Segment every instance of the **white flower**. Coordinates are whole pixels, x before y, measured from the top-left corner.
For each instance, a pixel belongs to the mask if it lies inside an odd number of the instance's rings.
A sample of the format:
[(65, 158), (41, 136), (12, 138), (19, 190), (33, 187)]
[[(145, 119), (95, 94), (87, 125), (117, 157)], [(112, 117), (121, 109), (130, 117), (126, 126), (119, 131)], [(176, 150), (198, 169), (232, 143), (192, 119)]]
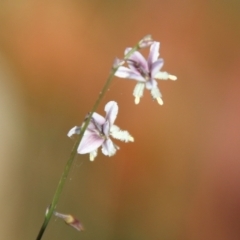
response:
[[(160, 70), (163, 65), (163, 59), (159, 58), (159, 52), (160, 42), (153, 42), (150, 48), (150, 52), (147, 60), (143, 57), (141, 53), (137, 51), (135, 52), (126, 60), (128, 64), (129, 68), (122, 66), (119, 67), (115, 74), (115, 76), (122, 78), (127, 78), (135, 80), (138, 82), (134, 90), (133, 94), (135, 97), (135, 102), (137, 105), (140, 101), (140, 99), (143, 95), (144, 90), (145, 86), (148, 90), (151, 90), (151, 94), (153, 98), (157, 100), (160, 105), (164, 104), (162, 100), (162, 95), (157, 85), (157, 81), (154, 79), (168, 80), (166, 79), (175, 80), (178, 78), (176, 76), (168, 74), (167, 72), (161, 72)], [(132, 48), (127, 48), (125, 51), (125, 56), (129, 52)]]
[[(85, 132), (77, 150), (79, 154), (83, 154), (90, 153), (90, 159), (92, 162), (97, 155), (97, 151), (100, 146), (102, 146), (102, 153), (107, 156), (113, 156), (119, 148), (118, 146), (114, 144), (110, 138), (110, 136), (116, 139), (126, 142), (133, 142), (134, 138), (126, 131), (121, 130), (118, 126), (114, 125), (114, 123), (118, 113), (118, 104), (114, 101), (109, 101), (105, 106), (106, 118), (103, 117), (97, 113), (93, 113), (92, 117), (88, 126)], [(68, 136), (71, 137), (75, 134), (79, 134), (81, 129), (80, 127), (74, 127), (68, 132)]]

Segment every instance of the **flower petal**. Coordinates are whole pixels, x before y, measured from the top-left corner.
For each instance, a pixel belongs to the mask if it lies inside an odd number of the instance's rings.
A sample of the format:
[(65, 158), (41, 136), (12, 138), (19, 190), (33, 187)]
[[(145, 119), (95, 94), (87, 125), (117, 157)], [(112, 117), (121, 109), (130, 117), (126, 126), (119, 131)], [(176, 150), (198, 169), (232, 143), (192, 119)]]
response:
[(107, 139), (102, 145), (102, 153), (107, 156), (109, 156), (109, 157), (114, 155), (119, 148), (120, 147), (118, 147), (113, 143), (111, 139)]
[(67, 135), (68, 137), (72, 138), (72, 136), (76, 134), (80, 134), (81, 127), (76, 126), (71, 129), (70, 130)]
[(151, 68), (153, 63), (158, 60), (159, 54), (160, 42), (155, 42), (151, 45), (150, 50), (150, 52), (148, 58), (148, 64), (150, 70)]
[(128, 131), (122, 130), (118, 127), (118, 126), (114, 125), (111, 128), (110, 134), (113, 138), (126, 142), (133, 142), (134, 140), (134, 138), (130, 135)]
[(141, 75), (140, 73), (132, 69), (126, 68), (128, 67), (120, 66), (117, 71), (116, 70), (115, 76), (122, 78), (127, 78), (135, 80), (144, 82), (145, 80)]
[(107, 121), (103, 124), (102, 129), (103, 133), (107, 138), (109, 135), (110, 129), (110, 125), (109, 121)]
[(100, 136), (95, 132), (91, 132), (87, 130), (86, 130), (82, 139), (79, 145), (78, 149), (78, 153), (81, 154), (89, 153), (95, 150), (103, 144), (104, 140), (104, 138)]
[(162, 67), (164, 63), (163, 59), (159, 59), (153, 63), (151, 67), (151, 75), (154, 79), (154, 77), (159, 71)]
[(140, 65), (143, 69), (144, 70), (146, 71), (144, 72), (149, 72), (148, 64), (146, 60), (140, 52), (137, 51), (133, 53), (128, 59), (130, 59), (130, 61), (127, 60), (127, 62), (130, 68), (134, 70), (138, 71), (136, 67), (136, 65)]
[(101, 125), (105, 123), (105, 118), (99, 114), (94, 112), (92, 116), (92, 117), (96, 123), (99, 123), (97, 124)]
[(116, 102), (115, 101), (111, 101), (109, 102), (105, 105), (105, 109), (104, 109), (106, 113), (106, 122), (107, 120), (110, 124), (110, 126), (112, 126), (117, 116), (118, 112), (118, 106)]
[(148, 82), (147, 80), (146, 87), (149, 91), (150, 90), (157, 87), (157, 81), (155, 79), (151, 78)]

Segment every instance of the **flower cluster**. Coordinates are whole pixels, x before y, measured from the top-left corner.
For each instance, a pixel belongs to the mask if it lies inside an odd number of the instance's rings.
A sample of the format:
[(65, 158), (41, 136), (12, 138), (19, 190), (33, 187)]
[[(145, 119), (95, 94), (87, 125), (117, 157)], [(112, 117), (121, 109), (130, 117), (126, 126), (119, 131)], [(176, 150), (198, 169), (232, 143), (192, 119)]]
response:
[[(44, 221), (37, 237), (40, 240), (48, 224), (52, 214), (65, 221), (65, 223), (79, 231), (85, 230), (84, 229), (80, 221), (72, 215), (68, 214), (63, 214), (55, 211), (59, 198), (68, 175), (76, 153), (85, 154), (89, 153), (91, 162), (94, 160), (98, 153), (98, 148), (101, 147), (103, 154), (110, 157), (114, 155), (119, 148), (112, 140), (111, 137), (126, 142), (133, 142), (134, 138), (125, 130), (121, 130), (118, 126), (114, 124), (118, 113), (118, 104), (114, 101), (108, 102), (105, 106), (106, 115), (104, 117), (93, 111), (95, 111), (107, 90), (114, 76), (132, 79), (137, 81), (133, 94), (135, 97), (135, 103), (138, 104), (143, 94), (145, 88), (151, 91), (152, 97), (161, 105), (163, 104), (162, 95), (157, 85), (156, 79), (165, 80), (176, 80), (177, 77), (166, 72), (159, 71), (163, 65), (163, 59), (159, 58), (159, 51), (160, 43), (153, 40), (150, 35), (145, 36), (135, 47), (126, 49), (124, 58), (121, 60), (116, 58), (114, 62), (109, 76), (90, 114), (89, 113), (81, 126), (75, 126), (67, 134), (71, 139), (75, 134), (79, 135), (71, 153), (53, 198), (52, 202), (46, 211)], [(148, 57), (146, 60), (138, 50), (146, 47), (150, 47), (150, 52)], [(128, 67), (123, 66), (126, 63)]]
[[(176, 81), (177, 77), (166, 72), (159, 71), (163, 65), (163, 59), (159, 57), (159, 53), (160, 43), (152, 40), (151, 36), (149, 34), (138, 43), (138, 49), (150, 46), (150, 52), (148, 57), (146, 60), (140, 52), (132, 48), (126, 48), (124, 60), (115, 59), (113, 66), (115, 70), (115, 76), (122, 78), (128, 78), (138, 81), (134, 89), (133, 94), (135, 97), (135, 103), (138, 104), (143, 94), (145, 88), (151, 91), (152, 97), (161, 105), (163, 104), (162, 95), (157, 85), (156, 79), (165, 80), (169, 79)], [(125, 142), (133, 142), (134, 138), (130, 135), (128, 131), (122, 130), (114, 124), (118, 113), (118, 106), (115, 101), (111, 101), (106, 104), (105, 108), (106, 116), (104, 117), (94, 112), (91, 117), (89, 124), (78, 147), (77, 152), (80, 154), (84, 154), (89, 153), (91, 162), (93, 161), (97, 155), (99, 147), (102, 147), (102, 153), (107, 156), (113, 156), (119, 148), (111, 139), (111, 137)], [(81, 127), (77, 126), (73, 128), (69, 131), (68, 136), (71, 137), (76, 134), (80, 134), (83, 124)], [(123, 66), (126, 61), (128, 67)]]

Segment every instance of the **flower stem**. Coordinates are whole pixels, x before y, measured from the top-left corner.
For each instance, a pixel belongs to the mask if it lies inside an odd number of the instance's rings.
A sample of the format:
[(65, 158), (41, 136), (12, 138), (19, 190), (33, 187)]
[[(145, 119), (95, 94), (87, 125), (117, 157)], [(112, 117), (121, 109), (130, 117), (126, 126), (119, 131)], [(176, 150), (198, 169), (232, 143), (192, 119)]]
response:
[[(58, 202), (69, 173), (71, 167), (75, 157), (77, 154), (77, 150), (85, 131), (87, 128), (94, 112), (95, 112), (104, 96), (111, 83), (114, 76), (120, 65), (116, 65), (118, 66), (113, 66), (104, 86), (97, 99), (89, 115), (82, 128), (81, 129), (80, 133), (78, 136), (71, 152), (68, 160), (61, 177), (51, 203), (47, 211), (46, 212), (44, 220), (40, 230), (37, 236), (36, 240), (41, 240), (44, 233), (53, 214)], [(138, 43), (124, 56), (124, 60), (126, 60), (133, 52), (137, 51), (140, 47), (139, 43)]]

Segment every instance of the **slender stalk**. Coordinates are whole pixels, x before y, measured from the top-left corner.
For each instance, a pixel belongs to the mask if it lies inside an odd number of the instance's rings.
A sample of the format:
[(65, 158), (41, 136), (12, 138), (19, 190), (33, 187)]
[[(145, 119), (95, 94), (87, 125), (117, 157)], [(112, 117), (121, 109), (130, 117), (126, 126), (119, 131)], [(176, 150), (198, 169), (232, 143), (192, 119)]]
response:
[[(85, 131), (87, 128), (90, 122), (92, 116), (94, 112), (95, 112), (104, 96), (111, 83), (114, 76), (114, 75), (119, 67), (119, 65), (117, 66), (113, 66), (113, 67), (110, 73), (102, 90), (99, 95), (97, 100), (94, 105), (89, 116), (81, 129), (80, 133), (77, 138), (72, 150), (71, 153), (59, 182), (51, 203), (45, 215), (44, 221), (39, 232), (37, 237), (36, 240), (41, 240), (44, 233), (53, 214), (58, 202), (69, 173), (71, 167), (75, 157), (77, 154), (77, 149), (80, 143)], [(140, 47), (138, 42), (124, 57), (125, 60), (134, 52), (138, 50)]]

